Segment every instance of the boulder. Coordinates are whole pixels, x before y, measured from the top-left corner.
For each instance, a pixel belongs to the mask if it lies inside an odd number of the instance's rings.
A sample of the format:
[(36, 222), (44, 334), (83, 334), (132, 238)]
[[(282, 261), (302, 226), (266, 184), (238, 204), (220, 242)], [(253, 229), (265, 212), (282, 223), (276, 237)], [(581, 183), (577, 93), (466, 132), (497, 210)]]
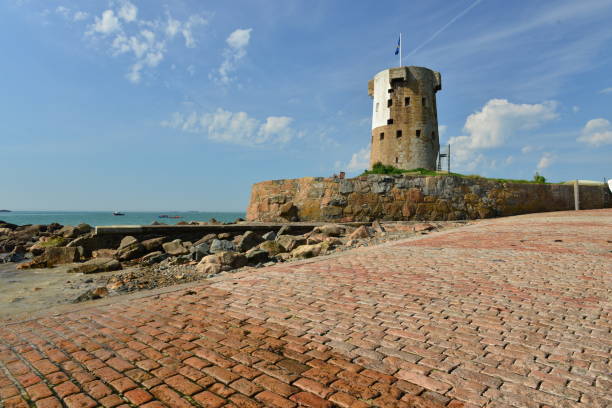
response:
[(35, 255), (39, 255), (43, 253), (46, 248), (55, 247), (62, 247), (68, 243), (68, 239), (61, 237), (43, 236), (33, 245), (28, 250)]
[(280, 229), (276, 232), (276, 235), (277, 237), (284, 234), (288, 231), (289, 231), (290, 227), (289, 225), (285, 224), (283, 225), (282, 225)]
[(126, 261), (131, 260), (137, 258), (145, 253), (145, 248), (141, 245), (136, 238), (129, 236), (123, 238), (120, 244), (116, 255), (118, 259), (122, 261)]
[(371, 237), (370, 236), (370, 234), (366, 226), (360, 226), (348, 236), (349, 240), (354, 240)]
[(338, 247), (344, 245), (343, 241), (339, 238), (335, 237), (328, 237), (323, 241), (328, 244), (330, 248), (333, 248)]
[(98, 249), (100, 250), (96, 250), (92, 251), (92, 257), (95, 258), (116, 258), (117, 256), (117, 250), (111, 249)]
[(138, 243), (138, 241), (135, 237), (131, 236), (125, 236), (121, 241), (118, 248), (116, 249), (120, 250), (131, 245), (135, 243)]
[(199, 263), (212, 263), (221, 265), (223, 267), (227, 267), (227, 269), (239, 268), (247, 264), (247, 260), (246, 255), (235, 252), (229, 251), (225, 251), (204, 257)]
[(267, 252), (257, 248), (253, 248), (246, 252), (246, 256), (248, 264), (253, 264), (264, 263), (268, 261), (269, 257)]
[(203, 263), (201, 262), (196, 265), (196, 271), (202, 274), (209, 275), (214, 275), (219, 273), (222, 271), (222, 267), (220, 264), (210, 263)]
[(326, 243), (321, 243), (314, 245), (302, 245), (293, 250), (291, 253), (292, 258), (301, 259), (315, 257), (323, 253), (327, 250), (328, 246)]
[(290, 252), (298, 246), (306, 244), (306, 239), (301, 236), (285, 235), (281, 235), (276, 238), (276, 242), (284, 248), (285, 252)]
[(113, 271), (121, 269), (121, 265), (116, 259), (112, 258), (95, 258), (75, 266), (68, 269), (67, 272), (72, 273), (80, 273), (89, 274), (93, 273)]
[(212, 234), (212, 233), (204, 236), (199, 240), (194, 243), (196, 246), (203, 243), (208, 243), (217, 238), (216, 234)]
[(80, 252), (78, 247), (51, 247), (45, 249), (45, 252), (41, 255), (36, 257), (31, 261), (21, 264), (17, 266), (18, 269), (37, 268), (47, 268), (63, 264), (78, 262), (80, 259)]
[(258, 248), (266, 252), (267, 252), (269, 257), (272, 257), (282, 252), (286, 252), (286, 250), (276, 241), (265, 241), (258, 246)]
[(181, 255), (185, 255), (189, 253), (189, 250), (183, 246), (182, 241), (179, 239), (172, 240), (174, 241), (164, 243), (162, 246), (165, 252), (170, 255), (175, 256)]
[(141, 243), (144, 248), (147, 252), (157, 251), (161, 249), (163, 244), (166, 239), (165, 237), (156, 237), (158, 238), (154, 238), (142, 241)]
[(275, 240), (277, 235), (276, 234), (274, 231), (270, 231), (261, 236), (264, 241)]
[(71, 226), (66, 226), (57, 231), (57, 234), (65, 238), (75, 238), (82, 234), (82, 233), (77, 227)]
[(246, 231), (240, 239), (238, 243), (237, 248), (239, 252), (245, 252), (253, 248), (262, 242), (264, 240), (260, 236), (256, 234), (252, 231)]
[(317, 244), (323, 242), (328, 238), (330, 238), (330, 237), (324, 234), (318, 233), (310, 233), (306, 241), (306, 244), (311, 245)]
[(315, 233), (320, 233), (327, 236), (339, 236), (343, 234), (345, 230), (346, 229), (342, 226), (335, 224), (327, 224), (317, 227), (312, 231)]
[(202, 244), (195, 245), (191, 247), (191, 252), (193, 261), (194, 260), (199, 261), (210, 253), (210, 246), (206, 243), (200, 243)]
[(90, 225), (85, 223), (82, 223), (78, 225), (76, 227), (80, 234), (85, 234), (90, 232), (94, 229)]
[(12, 233), (12, 229), (8, 228), (0, 227), (0, 236), (4, 235), (8, 235), (8, 234)]
[(160, 251), (154, 251), (142, 257), (142, 261), (141, 262), (146, 265), (150, 265), (161, 262), (162, 261), (168, 257), (168, 254), (164, 253)]
[(221, 233), (219, 234), (218, 235), (218, 239), (221, 240), (228, 240), (233, 236), (229, 233)]
[[(233, 242), (222, 239), (214, 239), (211, 244), (210, 247), (210, 252), (214, 254), (215, 253), (217, 253), (227, 251), (233, 251), (237, 250)], [(221, 235), (219, 236), (223, 235), (225, 234), (219, 234)]]

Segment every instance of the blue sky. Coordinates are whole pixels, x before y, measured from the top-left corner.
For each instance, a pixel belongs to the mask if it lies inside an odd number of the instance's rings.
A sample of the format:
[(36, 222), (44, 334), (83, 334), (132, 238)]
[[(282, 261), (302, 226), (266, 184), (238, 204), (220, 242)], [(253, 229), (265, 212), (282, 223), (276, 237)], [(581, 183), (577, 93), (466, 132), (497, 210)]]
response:
[(261, 180), (328, 175), (344, 170), (356, 176), (368, 165), (372, 100), (367, 96), (367, 81), (380, 71), (399, 64), (394, 53), (399, 31), (404, 33), (404, 65), (426, 66), (442, 73), (443, 89), (437, 94), (441, 140), (453, 144), (453, 171), (497, 177), (530, 179), (537, 170), (551, 181), (612, 177), (612, 0), (480, 0), (387, 1), (311, 0), (160, 1), (152, 0), (0, 0), (0, 140), (1, 208), (17, 209), (92, 210), (185, 210), (244, 211), (252, 184)]

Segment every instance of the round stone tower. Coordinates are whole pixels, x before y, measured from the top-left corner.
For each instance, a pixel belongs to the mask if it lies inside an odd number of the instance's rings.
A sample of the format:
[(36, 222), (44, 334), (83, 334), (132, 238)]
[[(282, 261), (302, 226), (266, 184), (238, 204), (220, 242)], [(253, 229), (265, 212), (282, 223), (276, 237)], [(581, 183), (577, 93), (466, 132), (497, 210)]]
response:
[(439, 140), (437, 116), (436, 92), (441, 89), (441, 73), (422, 67), (405, 66), (380, 71), (368, 84), (368, 93), (373, 98), (372, 139), (370, 167), (379, 162), (399, 168), (408, 170), (419, 168), (435, 170), (439, 151)]

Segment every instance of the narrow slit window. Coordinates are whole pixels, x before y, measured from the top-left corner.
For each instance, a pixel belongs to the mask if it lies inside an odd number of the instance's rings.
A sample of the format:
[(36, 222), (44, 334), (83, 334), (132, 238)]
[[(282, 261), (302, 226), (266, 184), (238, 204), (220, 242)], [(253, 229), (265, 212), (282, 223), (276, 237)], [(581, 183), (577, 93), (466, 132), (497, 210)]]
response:
[(421, 130), (419, 129), (417, 130), (416, 131), (416, 136), (418, 139), (421, 135)]
[(425, 97), (423, 97), (422, 100), (422, 106), (427, 106), (427, 101)]
[(389, 125), (393, 124), (393, 119), (388, 119), (387, 121), (387, 125)]
[(395, 162), (397, 165), (398, 161), (398, 157), (395, 158)]
[(396, 136), (397, 138), (401, 138), (402, 136), (402, 130), (397, 130), (396, 132)]
[(410, 106), (410, 97), (405, 97), (404, 100), (405, 106)]
[(380, 140), (384, 140), (384, 133), (380, 133)]
[(375, 106), (375, 111), (378, 112), (379, 108), (379, 103), (377, 102)]
[(432, 139), (435, 139), (436, 134), (434, 134), (436, 133), (432, 131), (431, 136)]
[(393, 101), (392, 99), (388, 99), (387, 106), (390, 107), (392, 106)]

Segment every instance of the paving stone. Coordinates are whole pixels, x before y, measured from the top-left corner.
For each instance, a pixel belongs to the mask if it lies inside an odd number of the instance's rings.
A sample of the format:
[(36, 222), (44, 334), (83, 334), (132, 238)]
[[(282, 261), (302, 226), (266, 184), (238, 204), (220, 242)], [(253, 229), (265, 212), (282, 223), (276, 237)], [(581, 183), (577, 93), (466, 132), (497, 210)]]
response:
[(480, 221), (469, 226), (303, 262), (281, 264), (219, 277), (192, 285), (188, 297), (183, 289), (132, 299), (118, 298), (113, 304), (74, 309), (18, 323), (0, 324), (0, 406), (29, 406), (19, 390), (24, 390), (30, 403), (39, 407), (122, 407), (128, 403), (151, 408), (191, 406), (193, 402), (205, 407), (275, 407), (316, 406), (364, 407), (370, 404), (393, 407), (544, 407), (548, 406), (601, 407), (610, 405), (610, 333), (612, 322), (609, 307), (610, 282), (605, 274), (612, 270), (612, 210), (537, 214)]

